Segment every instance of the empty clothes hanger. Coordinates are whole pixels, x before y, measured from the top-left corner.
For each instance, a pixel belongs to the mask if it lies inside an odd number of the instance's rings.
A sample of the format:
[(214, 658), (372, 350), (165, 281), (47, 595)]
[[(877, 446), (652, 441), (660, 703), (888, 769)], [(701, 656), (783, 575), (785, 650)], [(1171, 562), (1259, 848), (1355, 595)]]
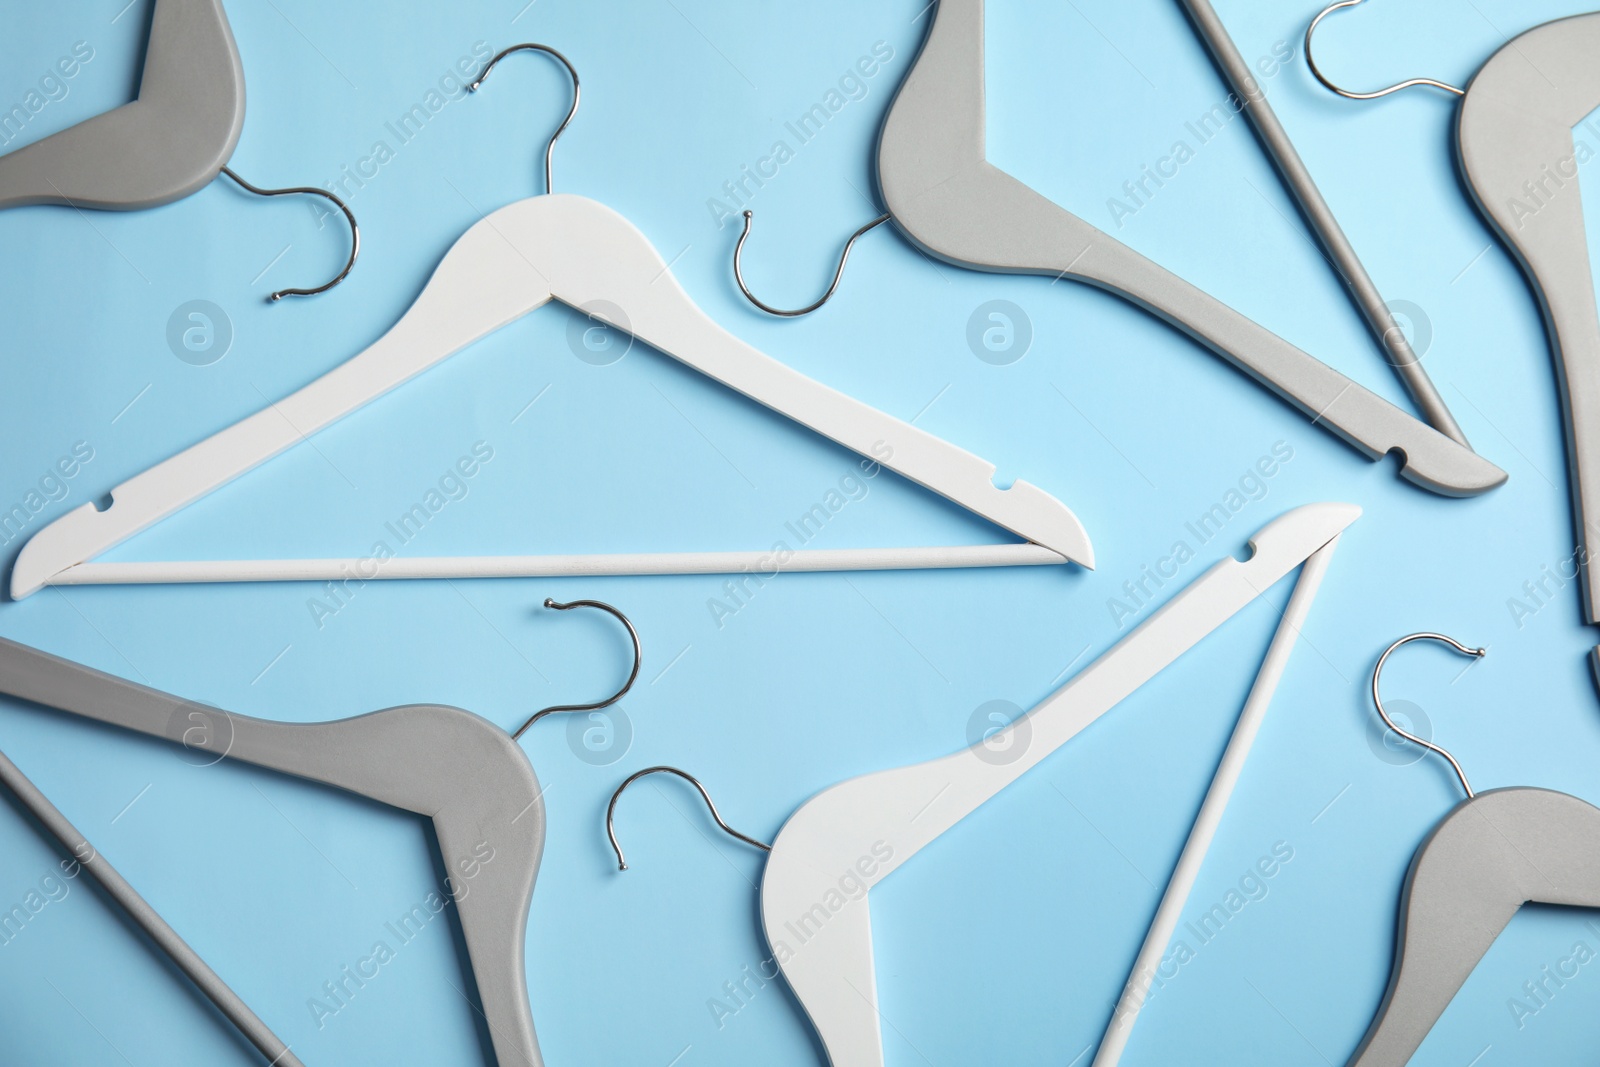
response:
[(1438, 823), (1418, 849), (1407, 872), (1401, 896), (1395, 957), (1386, 993), (1370, 1027), (1349, 1062), (1350, 1067), (1405, 1067), (1500, 933), (1525, 903), (1600, 908), (1600, 809), (1570, 794), (1535, 788), (1503, 788), (1475, 794), (1457, 760), (1438, 745), (1406, 732), (1390, 718), (1379, 696), (1379, 677), (1390, 654), (1407, 643), (1422, 640), (1439, 641), (1466, 655), (1485, 655), (1439, 633), (1409, 634), (1389, 647), (1374, 668), (1371, 693), (1379, 714), (1396, 734), (1447, 759), (1467, 797)]
[(0, 157), (0, 208), (44, 204), (111, 210), (136, 210), (163, 205), (191, 195), (223, 173), (250, 193), (265, 196), (304, 194), (322, 196), (337, 205), (352, 229), (350, 258), (336, 277), (319, 287), (276, 290), (268, 299), (323, 293), (344, 279), (359, 253), (359, 230), (352, 212), (339, 197), (321, 188), (264, 189), (247, 182), (227, 165), (241, 136), (245, 111), (245, 91), (242, 64), (221, 0), (156, 0), (137, 99)]
[[(458, 239), (402, 319), (368, 349), (291, 395), (115, 487), (104, 511), (91, 503), (65, 514), (37, 533), (23, 548), (13, 568), (11, 595), (21, 599), (48, 584), (287, 580), (336, 580), (349, 574), (393, 578), (692, 573), (1007, 566), (1094, 562), (1089, 538), (1074, 513), (1044, 491), (1022, 480), (1003, 490), (994, 485), (996, 467), (948, 442), (819, 383), (732, 336), (695, 305), (645, 236), (619, 214), (594, 200), (570, 194), (544, 194), (516, 202), (483, 218)], [(478, 340), (553, 300), (583, 309), (732, 389), (1025, 539), (1027, 543), (899, 549), (727, 552), (612, 556), (391, 558), (374, 567), (372, 560), (303, 560), (93, 564), (94, 557), (216, 489)]]
[[(1319, 504), (1297, 508), (1264, 527), (1251, 541), (1254, 551), (1247, 562), (1226, 557), (1178, 593), (1126, 637), (989, 742), (997, 749), (1021, 755), (1003, 764), (983, 757), (978, 745), (937, 760), (854, 778), (820, 792), (791, 815), (774, 840), (761, 885), (762, 923), (788, 983), (816, 1029), (834, 1067), (883, 1067), (869, 901), (871, 888), (1082, 731), (1279, 581), (1337, 539), (1361, 512), (1353, 505)], [(803, 951), (796, 951), (790, 926), (825, 898), (838, 875), (863, 855), (890, 856), (864, 879), (868, 895), (831, 914), (823, 924), (806, 923)]]
[(261, 1054), (271, 1067), (303, 1067), (300, 1060), (138, 893), (4, 753), (0, 751), (0, 781), (66, 853), (68, 868), (74, 865), (89, 873), (105, 892)]
[[(1001, 733), (942, 759), (858, 777), (826, 789), (801, 805), (787, 820), (771, 846), (761, 885), (761, 921), (775, 959), (818, 1033), (832, 1067), (883, 1067), (873, 955), (869, 896), (856, 897), (817, 920), (818, 903), (836, 896), (838, 871), (856, 869), (866, 891), (1078, 734), (1290, 573), (1306, 564), (1295, 596), (1303, 601), (1314, 591), (1335, 541), (1361, 514), (1354, 505), (1318, 504), (1297, 508), (1269, 524), (1252, 538), (1249, 561), (1226, 557), (1170, 599), (1136, 629)], [(1261, 671), (1263, 692), (1269, 692), (1282, 666), (1281, 642), (1275, 639), (1273, 653)], [(995, 762), (983, 746), (1020, 754), (1013, 761)], [(856, 864), (863, 855), (882, 860), (870, 874)], [(1294, 631), (1301, 611), (1296, 607), (1285, 626)], [(737, 837), (760, 849), (764, 843), (736, 832)], [(799, 928), (804, 951), (793, 941)], [(712, 807), (719, 825), (732, 832)]]
[(271, 769), (364, 796), (430, 819), (446, 869), (455, 877), (460, 863), (472, 861), (475, 849), (492, 848), (495, 861), (478, 864), (468, 892), (452, 895), (498, 1067), (541, 1067), (527, 992), (524, 953), (528, 910), (546, 832), (540, 786), (523, 750), (504, 730), (467, 711), (438, 705), (407, 705), (325, 723), (288, 723), (250, 718), (172, 696), (14, 642), (0, 639), (0, 694), (185, 745), (190, 749)]
[(1266, 151), (1373, 334), (1415, 404), (1430, 425), (1466, 448), (1470, 445), (1366, 269), (1271, 106), (1270, 100), (1209, 0), (1181, 0), (1191, 20), (1250, 121)]
[[(1376, 339), (1420, 411), (1432, 427), (1464, 447), (1471, 447), (1393, 316), (1271, 108), (1267, 98), (1207, 0), (1183, 0), (1187, 11), (1237, 97), (1241, 100), (1264, 145)], [(845, 244), (831, 284), (817, 301), (796, 310), (782, 310), (765, 303), (752, 292), (743, 276), (742, 253), (753, 227), (753, 212), (744, 210), (744, 226), (734, 250), (733, 271), (736, 285), (749, 302), (766, 313), (784, 317), (804, 316), (823, 306), (836, 291), (855, 241), (869, 230), (894, 217), (886, 212), (857, 230)]]
[(901, 231), (918, 247), (946, 261), (979, 270), (1075, 278), (1122, 296), (1183, 331), (1372, 459), (1397, 451), (1405, 458), (1402, 474), (1416, 485), (1447, 496), (1474, 496), (1504, 483), (1506, 472), (1440, 432), (1423, 423), (1051, 201), (985, 159), (983, 0), (941, 0), (921, 52), (899, 89), (880, 134), (877, 173), (883, 203)]
[[(551, 707), (536, 713), (513, 735), (468, 711), (440, 705), (407, 705), (325, 723), (288, 723), (250, 718), (172, 696), (8, 640), (0, 639), (0, 694), (175, 742), (197, 751), (260, 766), (339, 788), (430, 819), (449, 878), (446, 888), (455, 904), (497, 1067), (542, 1067), (528, 998), (524, 952), (528, 910), (542, 854), (547, 820), (543, 791), (518, 739), (534, 722), (550, 714), (609, 706), (631, 687), (643, 660), (637, 632), (622, 611), (601, 601), (547, 602), (546, 607), (562, 611), (584, 607), (603, 610), (621, 621), (632, 639), (633, 665), (623, 690), (600, 705)], [(224, 1004), (238, 998), (190, 952), (192, 961), (179, 956), (188, 947), (172, 932), (173, 947), (153, 933), (155, 940), (243, 1030), (247, 1027)], [(143, 926), (147, 919), (165, 925), (129, 888), (118, 899)], [(72, 849), (81, 839), (64, 820), (50, 831)], [(258, 1033), (245, 1030), (264, 1052), (272, 1033), (257, 1019)], [(471, 879), (466, 893), (455, 890), (457, 874)], [(297, 1060), (278, 1058), (273, 1064), (295, 1064)], [(480, 862), (487, 848), (494, 861)]]
[[(1417, 86), (1435, 87), (1461, 97), (1456, 126), (1457, 161), (1474, 201), (1523, 269), (1540, 304), (1552, 346), (1565, 421), (1570, 484), (1581, 566), (1583, 611), (1589, 625), (1600, 623), (1600, 575), (1589, 559), (1600, 522), (1600, 329), (1573, 129), (1600, 105), (1600, 13), (1572, 16), (1536, 27), (1511, 40), (1488, 60), (1464, 90), (1432, 78), (1415, 78), (1372, 92), (1355, 92), (1338, 87), (1315, 63), (1310, 45), (1312, 33), (1330, 13), (1361, 1), (1344, 0), (1319, 14), (1308, 30), (1306, 54), (1315, 75), (1327, 88), (1348, 98), (1369, 100)], [(1599, 648), (1590, 659), (1600, 678)]]

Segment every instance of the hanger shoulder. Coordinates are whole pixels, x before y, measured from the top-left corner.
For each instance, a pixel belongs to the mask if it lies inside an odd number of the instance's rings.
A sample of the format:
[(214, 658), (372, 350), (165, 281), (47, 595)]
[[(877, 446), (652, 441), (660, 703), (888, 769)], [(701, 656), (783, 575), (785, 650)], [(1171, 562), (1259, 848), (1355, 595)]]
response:
[(569, 194), (554, 194), (514, 204), (515, 220), (504, 227), (505, 234), (546, 274), (556, 299), (622, 329), (693, 369), (876, 463), (898, 473), (1010, 531), (1091, 568), (1095, 557), (1087, 533), (1071, 511), (1040, 488), (1021, 480), (1006, 490), (993, 486), (995, 467), (973, 454), (808, 377), (728, 333), (695, 304), (674, 278), (667, 263), (640, 230), (620, 214), (595, 200)]
[(1376, 1018), (1350, 1062), (1351, 1067), (1405, 1067), (1486, 952), (1523, 904), (1532, 902), (1600, 908), (1600, 810), (1571, 795), (1542, 789), (1516, 788), (1485, 792), (1463, 803), (1442, 820), (1417, 851), (1407, 875), (1402, 897), (1396, 956), (1388, 990)]
[[(1574, 130), (1600, 103), (1600, 14), (1587, 14), (1546, 23), (1516, 38), (1495, 54), (1475, 76), (1458, 113), (1456, 151), (1474, 201), (1522, 267), (1543, 310), (1557, 363), (1581, 545), (1592, 543), (1588, 532), (1600, 514), (1600, 311), (1597, 307)], [(1588, 621), (1600, 619), (1600, 570), (1586, 565), (1582, 587)], [(1593, 149), (1600, 127), (1590, 123), (1580, 136)]]
[[(791, 959), (778, 958), (790, 985), (819, 1032), (834, 1065), (882, 1065), (877, 1023), (872, 965), (866, 899), (853, 899), (819, 923), (815, 907), (838, 890), (839, 877), (848, 874), (868, 890), (1000, 791), (1079, 733), (1335, 538), (1361, 514), (1354, 505), (1320, 504), (1297, 508), (1268, 525), (1251, 540), (1255, 552), (1246, 563), (1227, 557), (1185, 588), (1124, 639), (993, 740), (994, 750), (1021, 753), (1012, 760), (992, 760), (982, 745), (931, 761), (855, 778), (818, 793), (793, 813), (774, 841), (762, 881), (762, 919), (770, 944), (805, 942)], [(839, 918), (845, 911), (861, 913), (846, 923)]]
[(117, 486), (105, 511), (87, 503), (49, 523), (24, 545), (12, 572), (11, 595), (18, 600), (228, 482), (475, 341), (555, 297), (614, 324), (723, 384), (1065, 558), (1093, 566), (1093, 548), (1077, 516), (1047, 493), (1024, 481), (1002, 491), (993, 485), (994, 465), (936, 437), (816, 382), (729, 335), (694, 305), (647, 239), (617, 213), (587, 198), (557, 193), (516, 202), (484, 218), (457, 241), (402, 320), (367, 350), (282, 400)]
[(245, 97), (242, 63), (220, 0), (157, 0), (138, 98), (133, 102), (97, 116), (0, 157), (0, 209), (31, 204), (54, 204), (105, 209), (138, 209), (161, 205), (185, 197), (212, 181), (231, 156), (243, 129)]
[(504, 731), (467, 711), (442, 706), (412, 705), (324, 723), (285, 723), (242, 716), (167, 694), (0, 638), (0, 693), (179, 744), (201, 763), (233, 759), (342, 789), (431, 819), (449, 880), (438, 893), (455, 905), (499, 1064), (541, 1065), (526, 988), (524, 950), (527, 915), (545, 836), (545, 816), (539, 784), (523, 750)]
[(972, 269), (1072, 277), (1116, 293), (1175, 326), (1372, 459), (1397, 451), (1404, 456), (1403, 476), (1419, 486), (1449, 496), (1473, 496), (1505, 483), (1506, 472), (1043, 196), (985, 160), (982, 0), (941, 0), (926, 43), (894, 101), (880, 137), (877, 173), (884, 204), (907, 237), (932, 255)]
[(105, 511), (88, 502), (64, 514), (36, 533), (23, 547), (12, 570), (11, 595), (15, 600), (31, 595), (67, 568), (86, 562), (268, 460), (321, 429), (365, 405), (470, 344), (549, 300), (549, 289), (542, 276), (500, 234), (500, 212), (479, 221), (453, 245), (417, 299), (393, 328), (370, 347), (282, 400), (230, 426), (117, 486)]

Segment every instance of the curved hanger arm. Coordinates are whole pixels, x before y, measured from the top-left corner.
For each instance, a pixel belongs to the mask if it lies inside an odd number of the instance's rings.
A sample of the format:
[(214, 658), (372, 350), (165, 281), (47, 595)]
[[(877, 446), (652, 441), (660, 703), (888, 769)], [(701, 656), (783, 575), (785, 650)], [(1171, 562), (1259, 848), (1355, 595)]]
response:
[(245, 110), (245, 89), (241, 60), (220, 0), (156, 0), (138, 99), (0, 157), (0, 209), (35, 204), (55, 204), (87, 208), (129, 210), (159, 206), (187, 196), (214, 180), (232, 154), (241, 134)]
[(1022, 480), (1003, 490), (993, 484), (996, 467), (955, 445), (815, 381), (734, 337), (699, 309), (677, 283), (661, 256), (629, 221), (600, 203), (570, 194), (551, 194), (517, 202), (481, 220), (452, 247), (419, 297), (398, 323), (373, 346), (276, 404), (245, 419), (117, 486), (106, 511), (88, 503), (59, 517), (25, 544), (13, 568), (11, 594), (18, 599), (218, 488), (472, 343), (554, 298), (628, 332), (707, 376), (1057, 555), (1092, 567), (1094, 555), (1087, 533), (1073, 513), (1048, 493)]
[(1488, 491), (1507, 480), (1504, 471), (1044, 197), (985, 160), (983, 0), (941, 0), (927, 40), (892, 104), (880, 137), (877, 173), (884, 204), (907, 237), (931, 254), (961, 266), (994, 272), (1069, 276), (1117, 294), (1175, 326), (1373, 460), (1395, 451), (1406, 457), (1402, 475), (1419, 486), (1447, 496), (1469, 496)]
[[(1017, 758), (997, 761), (985, 758), (984, 743), (940, 759), (855, 778), (822, 791), (795, 811), (774, 840), (761, 887), (762, 925), (787, 981), (817, 1031), (833, 1067), (883, 1067), (883, 1054), (878, 1014), (869, 904), (871, 888), (972, 812), (1076, 736), (1338, 536), (1361, 515), (1359, 507), (1344, 504), (1315, 504), (1295, 509), (1266, 526), (1251, 539), (1254, 552), (1246, 563), (1227, 557), (1175, 595), (1140, 626), (988, 743)], [(817, 922), (815, 906), (836, 891), (839, 872), (855, 869), (869, 891)]]
[[(1458, 114), (1457, 145), (1461, 167), (1477, 205), (1523, 268), (1541, 304), (1559, 372), (1579, 544), (1587, 561), (1595, 543), (1590, 533), (1600, 521), (1600, 323), (1575, 151), (1574, 128), (1600, 105), (1600, 14), (1586, 14), (1546, 23), (1514, 39), (1493, 56), (1473, 79)], [(1586, 562), (1582, 586), (1587, 622), (1600, 622), (1600, 571)]]
[(546, 831), (540, 787), (523, 751), (504, 731), (467, 711), (434, 705), (409, 705), (327, 723), (283, 723), (237, 715), (145, 687), (11, 641), (0, 639), (0, 693), (182, 745), (200, 761), (230, 758), (332, 786), (430, 818), (450, 880), (440, 893), (452, 895), (499, 1067), (542, 1067), (527, 993), (524, 951), (527, 916)]
[(1600, 810), (1571, 795), (1539, 789), (1514, 788), (1484, 792), (1456, 807), (1431, 833), (1414, 856), (1402, 893), (1396, 954), (1388, 989), (1374, 1021), (1349, 1063), (1350, 1067), (1405, 1067), (1499, 934), (1525, 902), (1600, 908)]

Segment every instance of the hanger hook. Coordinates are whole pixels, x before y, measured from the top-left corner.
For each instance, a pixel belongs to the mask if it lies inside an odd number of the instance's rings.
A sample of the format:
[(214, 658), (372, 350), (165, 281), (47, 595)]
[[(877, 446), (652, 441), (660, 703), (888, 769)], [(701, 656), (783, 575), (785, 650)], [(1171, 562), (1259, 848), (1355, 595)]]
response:
[(678, 776), (693, 785), (702, 797), (713, 819), (721, 830), (735, 838), (762, 851), (771, 852), (771, 846), (737, 831), (724, 821), (707, 790), (697, 778), (678, 768), (669, 766), (655, 766), (637, 772), (628, 777), (613, 794), (608, 805), (606, 820), (607, 835), (618, 861), (618, 870), (627, 870), (628, 866), (614, 830), (614, 815), (617, 804), (623, 792), (634, 782), (651, 774), (666, 773)]
[(1453, 756), (1440, 746), (1412, 734), (1398, 726), (1385, 709), (1379, 693), (1379, 680), (1386, 661), (1395, 650), (1406, 644), (1421, 640), (1437, 641), (1446, 644), (1462, 654), (1480, 658), (1486, 655), (1487, 648), (1471, 648), (1445, 635), (1429, 632), (1410, 634), (1398, 640), (1388, 647), (1378, 660), (1373, 672), (1371, 687), (1372, 698), (1379, 714), (1388, 727), (1401, 737), (1437, 754), (1447, 760), (1460, 780), (1467, 797), (1471, 800), (1475, 795), (1461, 766)]
[(275, 291), (268, 296), (269, 302), (276, 302), (287, 296), (313, 296), (329, 290), (343, 281), (355, 265), (360, 249), (360, 232), (356, 218), (342, 199), (327, 190), (315, 187), (299, 187), (272, 189), (258, 187), (245, 180), (225, 164), (220, 170), (249, 193), (265, 197), (300, 194), (321, 196), (331, 201), (343, 214), (349, 225), (351, 233), (351, 247), (348, 259), (342, 270), (328, 282), (315, 288), (291, 288)]
[(877, 226), (889, 220), (891, 216), (885, 213), (857, 229), (845, 244), (831, 283), (824, 294), (810, 305), (794, 310), (784, 310), (768, 305), (756, 297), (747, 286), (742, 275), (742, 251), (752, 229), (753, 213), (748, 209), (743, 211), (743, 230), (735, 246), (733, 261), (734, 274), (737, 286), (749, 302), (764, 312), (778, 317), (797, 317), (807, 315), (824, 305), (833, 295), (839, 284), (853, 246), (860, 237)]
[(528, 50), (543, 52), (558, 60), (566, 69), (572, 79), (573, 91), (571, 106), (565, 117), (550, 138), (545, 151), (544, 164), (546, 193), (553, 193), (552, 166), (551, 161), (555, 143), (571, 122), (579, 106), (580, 90), (579, 76), (570, 61), (560, 51), (545, 45), (528, 42), (507, 47), (491, 58), (477, 78), (467, 86), (469, 91), (476, 92), (482, 85), (490, 73), (503, 58), (517, 51)]
[(1310, 23), (1305, 36), (1305, 51), (1307, 63), (1312, 73), (1326, 88), (1343, 97), (1358, 100), (1368, 100), (1377, 99), (1415, 86), (1427, 86), (1441, 89), (1458, 96), (1465, 96), (1465, 90), (1432, 78), (1413, 78), (1380, 90), (1364, 93), (1346, 90), (1333, 82), (1322, 72), (1314, 58), (1312, 47), (1313, 36), (1321, 22), (1335, 11), (1359, 5), (1366, 0), (1338, 0), (1321, 11)]
[(642, 660), (642, 651), (639, 636), (631, 621), (618, 609), (611, 605), (595, 600), (582, 600), (564, 603), (548, 598), (543, 602), (546, 608), (562, 611), (585, 607), (599, 609), (612, 615), (620, 621), (626, 629), (631, 640), (633, 649), (633, 662), (631, 670), (625, 682), (617, 692), (608, 698), (595, 703), (575, 705), (552, 706), (539, 710), (527, 719), (512, 735), (513, 739), (518, 739), (538, 720), (551, 714), (571, 712), (588, 712), (602, 709), (615, 703), (628, 693), (638, 676)]

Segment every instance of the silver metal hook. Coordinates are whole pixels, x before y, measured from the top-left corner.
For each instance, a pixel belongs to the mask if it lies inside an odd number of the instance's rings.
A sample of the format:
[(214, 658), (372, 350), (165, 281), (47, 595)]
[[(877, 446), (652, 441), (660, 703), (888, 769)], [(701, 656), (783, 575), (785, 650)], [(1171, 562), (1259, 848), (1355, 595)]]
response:
[(1457, 775), (1468, 798), (1473, 798), (1475, 794), (1461, 766), (1451, 754), (1438, 745), (1409, 733), (1397, 725), (1385, 709), (1379, 694), (1379, 682), (1382, 670), (1390, 655), (1403, 645), (1420, 640), (1430, 640), (1444, 643), (1462, 654), (1480, 658), (1486, 655), (1487, 648), (1471, 648), (1445, 635), (1429, 632), (1410, 634), (1394, 642), (1379, 658), (1373, 672), (1371, 687), (1372, 699), (1380, 716), (1389, 728), (1405, 739), (1437, 754), (1447, 760)]
[(811, 313), (825, 304), (832, 297), (838, 286), (853, 246), (858, 239), (867, 232), (890, 219), (890, 215), (885, 213), (856, 230), (845, 244), (831, 283), (824, 294), (812, 304), (793, 310), (786, 310), (773, 307), (760, 300), (750, 290), (742, 277), (742, 251), (752, 229), (753, 213), (748, 209), (743, 211), (743, 230), (736, 244), (733, 259), (734, 274), (737, 286), (749, 302), (764, 312), (778, 317), (798, 317)]
[(513, 739), (519, 739), (537, 720), (552, 714), (572, 712), (588, 712), (602, 709), (616, 703), (630, 690), (638, 676), (642, 661), (641, 643), (637, 631), (631, 622), (620, 610), (609, 604), (592, 600), (585, 600), (561, 603), (548, 598), (543, 602), (546, 608), (562, 611), (583, 607), (599, 609), (612, 615), (620, 621), (626, 629), (631, 640), (633, 649), (633, 665), (626, 681), (615, 694), (599, 702), (586, 704), (553, 706), (539, 710), (527, 719), (512, 735)]
[(1346, 90), (1333, 82), (1321, 71), (1314, 58), (1312, 47), (1313, 35), (1322, 21), (1335, 11), (1359, 5), (1366, 0), (1338, 0), (1321, 11), (1310, 23), (1305, 36), (1305, 53), (1308, 66), (1319, 82), (1338, 95), (1354, 100), (1368, 100), (1377, 99), (1405, 89), (1420, 86), (1438, 88), (1459, 96), (1465, 96), (1465, 90), (1432, 78), (1413, 78), (1374, 92), (1363, 93)]
[(360, 249), (360, 232), (356, 218), (341, 198), (326, 190), (315, 187), (298, 187), (271, 189), (256, 186), (244, 179), (225, 164), (220, 171), (249, 193), (265, 197), (302, 194), (319, 196), (330, 200), (342, 212), (351, 229), (351, 250), (347, 261), (342, 270), (328, 282), (315, 288), (288, 288), (271, 293), (268, 298), (269, 302), (275, 302), (287, 296), (311, 296), (327, 291), (343, 281), (355, 265)]
[(669, 766), (655, 766), (637, 772), (628, 777), (613, 794), (608, 805), (606, 820), (607, 835), (618, 861), (618, 870), (629, 869), (614, 830), (614, 814), (619, 799), (628, 786), (639, 779), (652, 774), (665, 773), (676, 775), (693, 785), (702, 797), (713, 819), (721, 830), (735, 838), (762, 851), (771, 852), (771, 846), (735, 830), (724, 821), (705, 787), (697, 778), (678, 768)]
[(573, 87), (572, 104), (567, 114), (550, 138), (546, 148), (544, 162), (546, 193), (553, 192), (552, 167), (552, 156), (555, 143), (571, 122), (579, 106), (580, 90), (579, 77), (574, 67), (562, 53), (548, 46), (529, 42), (507, 47), (491, 58), (479, 76), (467, 86), (469, 91), (476, 92), (497, 64), (508, 55), (521, 50), (529, 50), (541, 52), (551, 56), (560, 62), (571, 76)]

